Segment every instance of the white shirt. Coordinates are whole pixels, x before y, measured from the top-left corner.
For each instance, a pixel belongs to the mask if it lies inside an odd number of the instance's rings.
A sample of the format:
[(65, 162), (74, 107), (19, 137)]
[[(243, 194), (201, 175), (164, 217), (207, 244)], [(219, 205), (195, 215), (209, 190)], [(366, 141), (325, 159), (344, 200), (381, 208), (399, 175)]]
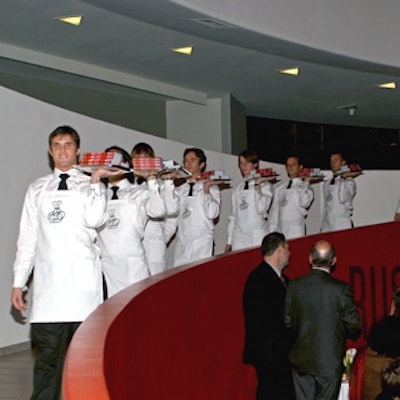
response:
[(353, 208), (353, 199), (356, 193), (356, 182), (351, 178), (341, 179), (338, 175), (334, 180), (334, 182), (330, 179), (324, 182), (323, 190), (324, 200), (324, 213), (321, 226), (321, 231), (324, 232), (334, 231), (344, 229), (348, 229), (352, 227), (352, 222), (351, 220)]
[(185, 183), (176, 189), (176, 194), (179, 200), (179, 215), (175, 220), (178, 230), (176, 239), (177, 241), (175, 249), (174, 266), (196, 261), (203, 258), (210, 257), (212, 254), (214, 235), (214, 219), (218, 217), (220, 210), (220, 189), (215, 185), (210, 187), (210, 194), (204, 193), (204, 183), (196, 181), (193, 187), (193, 195), (189, 197), (189, 183)]
[(233, 189), (232, 198), (232, 214), (229, 218), (227, 244), (231, 245), (233, 250), (242, 249), (260, 245), (263, 238), (268, 232), (268, 228), (266, 219), (268, 210), (270, 206), (273, 196), (271, 183), (265, 182), (255, 186), (255, 180), (248, 181), (248, 190), (244, 189), (246, 183), (244, 179), (240, 184)]
[(34, 181), (28, 188), (22, 211), (14, 272), (13, 287), (23, 288), (34, 268), (32, 309), (30, 318), (31, 322), (78, 322), (83, 320), (102, 302), (102, 286), (99, 250), (95, 243), (97, 235), (95, 228), (105, 222), (106, 198), (103, 183), (90, 184), (90, 178), (74, 169), (67, 171), (70, 176), (67, 182), (68, 190), (57, 190), (60, 181), (59, 174), (64, 172), (55, 169), (53, 173)]
[(124, 179), (117, 184), (118, 188), (117, 195), (118, 199), (112, 200), (113, 193), (110, 184), (108, 188), (107, 221), (99, 230), (99, 244), (101, 251), (101, 262), (107, 285), (109, 297), (132, 284), (150, 276), (148, 264), (143, 245), (143, 241), (146, 224), (149, 216), (153, 218), (163, 218), (165, 214), (165, 203), (160, 193), (158, 181), (154, 180), (149, 181), (147, 185), (135, 185)]
[(310, 206), (314, 198), (314, 194), (312, 189), (308, 183), (298, 177), (291, 180), (292, 183), (289, 189), (289, 182), (284, 182), (275, 186), (274, 196), (269, 216), (269, 232), (277, 231), (283, 233), (286, 239), (290, 239), (306, 235), (305, 226), (305, 219), (307, 214), (307, 210)]

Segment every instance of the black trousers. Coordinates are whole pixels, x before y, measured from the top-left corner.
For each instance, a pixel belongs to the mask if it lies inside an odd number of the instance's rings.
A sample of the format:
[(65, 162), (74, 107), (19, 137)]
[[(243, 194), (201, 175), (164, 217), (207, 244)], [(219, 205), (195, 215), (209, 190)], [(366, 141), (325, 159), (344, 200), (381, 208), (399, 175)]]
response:
[(62, 378), (63, 369), (66, 352), (69, 344), (75, 332), (79, 326), (81, 322), (73, 322), (69, 323), (32, 323), (31, 328), (32, 342), (37, 354), (34, 366), (33, 387), (33, 393), (30, 400), (59, 400), (61, 392)]
[(293, 379), (296, 396), (296, 400), (337, 400), (339, 394), (341, 382), (341, 375), (336, 377), (323, 377), (306, 374), (293, 370)]
[(256, 400), (294, 400), (294, 392), (291, 372), (290, 368), (284, 369), (277, 368), (273, 366), (260, 366), (254, 366), (256, 370), (258, 381), (256, 396)]

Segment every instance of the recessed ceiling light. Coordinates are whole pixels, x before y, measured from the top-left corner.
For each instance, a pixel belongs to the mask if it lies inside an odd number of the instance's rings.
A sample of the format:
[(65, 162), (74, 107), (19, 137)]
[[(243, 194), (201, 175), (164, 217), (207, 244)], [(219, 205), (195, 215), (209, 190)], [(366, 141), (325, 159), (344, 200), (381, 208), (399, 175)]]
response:
[(170, 49), (174, 52), (186, 55), (191, 55), (193, 51), (194, 46), (188, 46), (184, 47)]
[(387, 82), (389, 83), (385, 83), (377, 85), (379, 88), (392, 89), (396, 89), (397, 87), (397, 86), (396, 82)]
[(277, 71), (283, 74), (294, 75), (294, 76), (298, 76), (300, 72), (300, 68), (296, 67), (296, 68), (285, 69), (279, 70)]
[(79, 26), (83, 18), (83, 15), (74, 15), (76, 16), (71, 16), (55, 17), (55, 19), (72, 25)]

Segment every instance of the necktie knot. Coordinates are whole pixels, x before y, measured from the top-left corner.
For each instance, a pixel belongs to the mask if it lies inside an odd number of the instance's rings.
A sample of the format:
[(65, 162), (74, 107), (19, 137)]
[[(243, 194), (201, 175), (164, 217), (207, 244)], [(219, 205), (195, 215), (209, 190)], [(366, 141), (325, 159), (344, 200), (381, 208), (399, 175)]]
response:
[(195, 184), (195, 182), (188, 182), (188, 183), (190, 187), (189, 186), (189, 191), (188, 196), (193, 196), (193, 187)]
[(65, 173), (61, 173), (59, 176), (60, 180), (61, 179), (59, 183), (58, 190), (68, 190), (67, 184), (66, 182), (70, 175)]
[(331, 180), (330, 183), (332, 185), (336, 184), (335, 183), (335, 181), (337, 177), (337, 175), (334, 175)]
[(117, 195), (117, 190), (118, 192), (119, 188), (118, 186), (113, 186), (109, 189), (111, 189), (113, 193), (111, 199), (112, 200), (117, 200), (119, 199)]
[(246, 180), (244, 184), (244, 190), (249, 190), (249, 181)]
[(290, 189), (292, 185), (292, 180), (290, 180), (287, 186), (287, 189)]

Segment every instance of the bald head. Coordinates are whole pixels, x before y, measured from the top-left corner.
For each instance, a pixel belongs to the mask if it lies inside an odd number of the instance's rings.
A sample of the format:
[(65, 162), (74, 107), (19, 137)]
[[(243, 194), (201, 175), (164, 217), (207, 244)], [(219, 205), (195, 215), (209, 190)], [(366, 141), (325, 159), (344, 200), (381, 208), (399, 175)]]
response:
[(330, 269), (332, 265), (336, 264), (335, 250), (334, 246), (326, 240), (320, 240), (313, 245), (311, 249), (310, 254), (309, 260), (312, 267)]

